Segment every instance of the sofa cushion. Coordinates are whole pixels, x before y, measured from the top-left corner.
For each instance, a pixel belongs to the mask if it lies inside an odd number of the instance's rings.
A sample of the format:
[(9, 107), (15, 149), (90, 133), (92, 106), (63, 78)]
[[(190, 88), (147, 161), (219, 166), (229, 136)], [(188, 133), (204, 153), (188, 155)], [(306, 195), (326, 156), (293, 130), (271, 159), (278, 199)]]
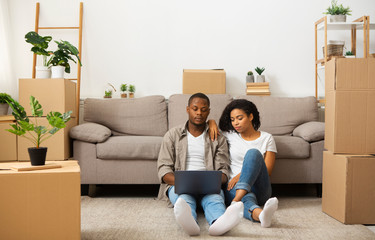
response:
[(300, 137), (288, 136), (274, 136), (275, 141), (277, 149), (276, 159), (281, 159), (298, 159), (309, 158), (310, 154), (310, 144), (301, 138)]
[[(188, 115), (186, 111), (186, 106), (187, 108), (189, 97), (190, 99), (191, 94), (174, 94), (169, 97), (168, 106), (168, 117), (169, 129), (174, 127), (185, 123), (188, 119)], [(210, 100), (210, 114), (207, 119), (214, 119), (218, 123), (221, 115), (223, 111), (227, 104), (228, 104), (232, 101), (232, 97), (227, 94), (206, 94)]]
[(308, 122), (301, 125), (294, 129), (293, 134), (293, 136), (300, 137), (309, 142), (319, 141), (324, 139), (325, 131), (325, 123), (323, 122), (318, 122), (312, 121), (314, 122)]
[(103, 142), (108, 139), (111, 135), (111, 130), (108, 128), (102, 125), (94, 123), (90, 123), (88, 122), (74, 127), (70, 129), (69, 134), (70, 137), (78, 140), (92, 143)]
[(257, 96), (246, 95), (237, 97), (241, 99), (246, 99), (253, 102), (257, 107), (260, 114), (260, 118), (261, 124), (260, 130), (268, 132), (274, 135), (280, 135), (291, 134), (296, 127), (304, 123), (318, 120), (318, 111), (316, 98), (314, 97), (288, 98), (282, 97)]
[(129, 135), (158, 136), (163, 136), (167, 130), (167, 107), (165, 99), (163, 96), (148, 96), (148, 97), (125, 99), (86, 99), (84, 103), (84, 120), (88, 122), (92, 122), (101, 124), (120, 134)]
[(112, 136), (105, 142), (97, 144), (97, 157), (100, 159), (109, 159), (114, 160), (119, 159), (123, 160), (128, 159), (135, 160), (139, 159), (144, 160), (150, 159), (155, 160), (159, 157), (158, 156), (163, 138), (158, 136)]

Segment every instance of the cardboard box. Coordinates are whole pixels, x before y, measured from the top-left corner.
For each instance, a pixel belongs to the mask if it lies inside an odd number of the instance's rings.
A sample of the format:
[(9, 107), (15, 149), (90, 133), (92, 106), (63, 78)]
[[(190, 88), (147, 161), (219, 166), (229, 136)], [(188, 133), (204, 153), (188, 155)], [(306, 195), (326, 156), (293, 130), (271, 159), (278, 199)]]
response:
[(28, 115), (31, 116), (30, 101), (30, 96), (34, 96), (38, 100), (42, 107), (43, 111), (43, 116), (45, 116), (51, 111), (56, 111), (62, 113), (72, 110), (73, 112), (71, 116), (76, 118), (76, 84), (70, 80), (66, 79), (19, 79), (19, 102), (25, 109)]
[(345, 224), (375, 224), (375, 156), (367, 155), (347, 155), (335, 154), (326, 150), (323, 154), (323, 175), (322, 210), (332, 217)]
[(326, 124), (325, 133), (325, 148), (335, 153), (350, 154), (375, 154), (375, 65), (375, 59), (339, 59), (330, 60), (326, 65), (326, 93), (325, 120)]
[[(37, 239), (39, 240), (80, 239), (81, 224), (80, 201), (80, 169), (76, 161), (60, 161), (62, 168), (40, 170), (20, 172), (9, 170), (4, 170), (0, 172), (0, 191), (2, 195), (0, 199), (0, 233), (1, 239)], [(12, 162), (14, 163), (0, 163), (0, 168), (9, 168), (13, 166), (27, 163)]]
[(207, 94), (226, 94), (226, 72), (222, 69), (204, 70), (192, 69), (183, 69), (183, 94), (192, 94), (200, 92)]
[(0, 162), (3, 161), (17, 161), (17, 136), (5, 130), (7, 129), (11, 129), (11, 128), (10, 124), (14, 124), (15, 122), (14, 117), (10, 115), (5, 115), (7, 116), (0, 116), (0, 142), (1, 140), (0, 147)]
[[(69, 137), (69, 131), (72, 127), (76, 125), (76, 120), (77, 119), (73, 118), (66, 123), (66, 127), (60, 130), (51, 137), (41, 143), (41, 146), (48, 147), (47, 153), (46, 160), (52, 160), (56, 161), (61, 160), (65, 160), (72, 156), (71, 145), (71, 141)], [(34, 147), (31, 141), (23, 137), (18, 136), (18, 161), (28, 161), (30, 160), (27, 148)], [(40, 118), (37, 118), (38, 124), (44, 126), (49, 126), (48, 120), (44, 117)]]

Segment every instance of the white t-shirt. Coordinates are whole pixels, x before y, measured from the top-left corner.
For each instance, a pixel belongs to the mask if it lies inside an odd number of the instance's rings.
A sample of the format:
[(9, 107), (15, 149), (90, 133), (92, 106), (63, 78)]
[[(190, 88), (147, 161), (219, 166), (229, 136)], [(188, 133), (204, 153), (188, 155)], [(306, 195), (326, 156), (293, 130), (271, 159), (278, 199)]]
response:
[(244, 157), (247, 151), (254, 148), (260, 151), (264, 157), (266, 151), (274, 152), (277, 153), (276, 145), (274, 139), (272, 135), (266, 132), (260, 131), (260, 137), (256, 139), (251, 141), (247, 141), (242, 138), (240, 134), (234, 131), (228, 132), (223, 132), (223, 134), (226, 138), (229, 146), (229, 150), (231, 163), (231, 170), (230, 179), (237, 175), (241, 172)]
[(200, 136), (196, 137), (195, 137), (187, 131), (188, 143), (187, 155), (186, 166), (186, 170), (206, 170), (205, 163), (204, 164), (205, 146), (205, 130)]

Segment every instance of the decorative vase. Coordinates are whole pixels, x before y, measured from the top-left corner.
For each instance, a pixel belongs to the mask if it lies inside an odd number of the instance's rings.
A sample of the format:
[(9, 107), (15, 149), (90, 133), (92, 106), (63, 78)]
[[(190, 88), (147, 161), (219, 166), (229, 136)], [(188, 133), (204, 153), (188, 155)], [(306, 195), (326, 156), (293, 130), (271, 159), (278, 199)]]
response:
[(265, 76), (263, 75), (258, 75), (256, 79), (257, 84), (258, 83), (265, 82)]
[(330, 22), (346, 22), (346, 15), (330, 15)]
[(65, 68), (64, 66), (52, 66), (51, 68), (52, 74), (51, 78), (64, 78), (64, 74)]
[(33, 147), (29, 147), (28, 150), (30, 158), (31, 164), (32, 166), (45, 165), (46, 155), (47, 151), (47, 147), (38, 147), (40, 148)]
[(36, 66), (36, 78), (51, 78), (51, 71), (48, 67), (44, 66)]
[(10, 106), (6, 103), (0, 103), (0, 116), (3, 115), (7, 115), (9, 107)]
[(254, 81), (254, 75), (247, 75), (246, 78), (246, 82), (249, 83), (253, 83)]
[(122, 93), (121, 96), (121, 98), (127, 98), (127, 93)]
[(134, 93), (129, 93), (129, 98), (134, 98)]

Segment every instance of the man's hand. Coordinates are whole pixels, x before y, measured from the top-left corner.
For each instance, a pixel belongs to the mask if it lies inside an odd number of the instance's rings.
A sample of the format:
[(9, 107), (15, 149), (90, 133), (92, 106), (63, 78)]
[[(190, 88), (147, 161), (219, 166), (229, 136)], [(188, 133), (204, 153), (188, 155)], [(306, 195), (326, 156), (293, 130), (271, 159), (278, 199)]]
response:
[(212, 141), (215, 141), (216, 140), (218, 135), (220, 135), (220, 133), (217, 125), (215, 121), (216, 120), (211, 119), (209, 121), (208, 119), (209, 131), (209, 135)]
[(174, 173), (168, 173), (163, 176), (163, 181), (168, 184), (170, 185), (174, 185), (175, 181), (175, 178)]
[(240, 174), (239, 174), (233, 178), (229, 181), (227, 190), (229, 191), (236, 185), (239, 180), (240, 176)]

